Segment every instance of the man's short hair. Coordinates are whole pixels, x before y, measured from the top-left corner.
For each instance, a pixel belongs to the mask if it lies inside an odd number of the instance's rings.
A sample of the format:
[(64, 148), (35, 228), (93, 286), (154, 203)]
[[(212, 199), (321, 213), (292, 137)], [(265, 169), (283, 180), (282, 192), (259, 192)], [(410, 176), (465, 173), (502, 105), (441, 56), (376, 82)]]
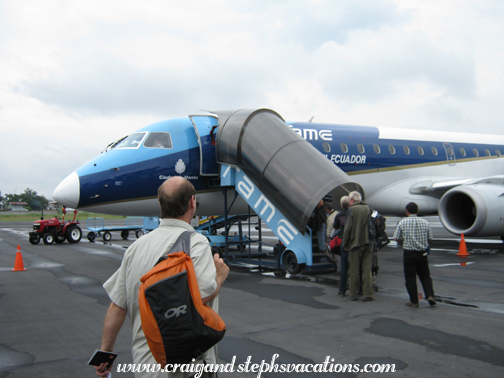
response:
[(418, 212), (418, 205), (415, 203), (413, 202), (411, 202), (406, 205), (406, 210), (411, 214), (417, 214)]
[(340, 204), (343, 209), (348, 209), (350, 207), (349, 198), (348, 196), (342, 196), (340, 200)]
[(161, 218), (177, 218), (183, 216), (188, 211), (190, 198), (197, 193), (192, 183), (185, 179), (177, 184), (169, 186), (161, 185), (158, 190), (158, 199), (161, 209)]
[(324, 202), (324, 208), (330, 211), (332, 211), (334, 209), (332, 203), (330, 202)]
[(360, 193), (356, 191), (352, 191), (349, 195), (349, 198), (353, 200), (357, 203), (362, 201), (362, 197)]

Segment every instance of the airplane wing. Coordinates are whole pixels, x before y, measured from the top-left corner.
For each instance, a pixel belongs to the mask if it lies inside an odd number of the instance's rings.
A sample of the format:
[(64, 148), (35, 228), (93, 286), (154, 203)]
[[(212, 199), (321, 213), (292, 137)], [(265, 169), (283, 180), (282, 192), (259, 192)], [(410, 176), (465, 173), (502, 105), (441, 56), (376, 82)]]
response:
[(430, 193), (442, 194), (453, 188), (460, 186), (467, 185), (476, 185), (480, 184), (497, 185), (504, 185), (504, 175), (493, 176), (480, 178), (464, 178), (445, 180), (429, 180), (417, 183), (410, 188), (410, 194), (422, 194), (427, 195)]

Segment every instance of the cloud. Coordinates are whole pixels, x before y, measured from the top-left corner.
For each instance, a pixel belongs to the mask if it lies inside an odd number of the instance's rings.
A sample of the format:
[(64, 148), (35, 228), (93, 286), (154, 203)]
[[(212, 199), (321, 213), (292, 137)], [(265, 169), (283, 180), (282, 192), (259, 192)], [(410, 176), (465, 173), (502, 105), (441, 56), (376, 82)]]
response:
[[(361, 11), (357, 11), (355, 3), (348, 1), (335, 5), (331, 2), (317, 2), (311, 3), (300, 2), (269, 2), (249, 3), (243, 8), (231, 7), (226, 16), (222, 15), (215, 20), (202, 20), (200, 12), (189, 14), (186, 8), (170, 10), (164, 7), (169, 22), (165, 24), (151, 12), (127, 13), (122, 11), (115, 17), (91, 17), (88, 12), (83, 15), (83, 20), (92, 19), (89, 24), (79, 18), (67, 20), (46, 33), (46, 38), (58, 38), (56, 29), (67, 29), (72, 20), (72, 33), (60, 37), (62, 49), (53, 51), (53, 58), (57, 63), (40, 74), (27, 78), (13, 88), (20, 93), (73, 113), (109, 115), (136, 112), (160, 115), (181, 108), (186, 103), (206, 104), (211, 107), (240, 107), (244, 104), (260, 104), (266, 101), (266, 91), (284, 86), (287, 73), (308, 77), (317, 70), (317, 61), (310, 60), (311, 66), (301, 64), (302, 70), (296, 68), (298, 59), (302, 62), (311, 51), (318, 48), (327, 41), (346, 39), (351, 30), (377, 30), (382, 25), (398, 23), (401, 19), (393, 2), (386, 2), (379, 7), (372, 1), (365, 2)], [(172, 15), (180, 11), (189, 19), (200, 20), (202, 24), (195, 23), (194, 29), (202, 33), (195, 37), (196, 32)], [(321, 55), (322, 68), (332, 61), (327, 56)]]
[(61, 180), (112, 141), (153, 122), (210, 109), (270, 107), (289, 120), (307, 120), (315, 115), (315, 121), (380, 126), (502, 133), (504, 79), (504, 5), (490, 0), (414, 1), (410, 0), (366, 1), (295, 0), (287, 1), (248, 0), (237, 2), (229, 0), (149, 1), (69, 1), (4, 0), (0, 4), (0, 159), (4, 163), (0, 177), (0, 189), (4, 194), (29, 187), (48, 196)]

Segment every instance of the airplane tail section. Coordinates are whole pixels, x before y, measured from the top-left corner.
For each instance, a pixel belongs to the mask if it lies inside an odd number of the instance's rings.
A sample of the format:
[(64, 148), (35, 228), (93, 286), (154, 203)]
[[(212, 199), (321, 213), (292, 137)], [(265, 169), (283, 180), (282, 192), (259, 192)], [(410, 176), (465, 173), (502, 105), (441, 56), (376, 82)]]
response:
[(364, 195), (363, 188), (322, 155), (309, 143), (290, 128), (279, 114), (269, 109), (244, 109), (229, 111), (217, 111), (211, 112), (218, 116), (219, 124), (217, 138), (217, 163), (239, 167), (246, 175), (296, 229), (304, 235), (309, 218), (319, 201), (329, 192), (335, 200), (335, 205), (339, 204), (339, 198), (356, 189)]

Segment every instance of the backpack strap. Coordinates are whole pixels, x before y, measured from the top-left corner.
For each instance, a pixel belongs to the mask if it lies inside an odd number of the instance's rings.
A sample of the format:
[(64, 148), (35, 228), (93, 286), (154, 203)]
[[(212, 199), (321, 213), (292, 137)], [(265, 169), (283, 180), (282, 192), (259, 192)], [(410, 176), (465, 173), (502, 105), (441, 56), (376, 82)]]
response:
[(189, 231), (185, 231), (180, 234), (178, 238), (172, 246), (169, 251), (163, 254), (156, 263), (155, 265), (159, 264), (162, 261), (167, 259), (169, 254), (181, 251), (185, 252), (190, 257), (191, 237), (194, 232)]

